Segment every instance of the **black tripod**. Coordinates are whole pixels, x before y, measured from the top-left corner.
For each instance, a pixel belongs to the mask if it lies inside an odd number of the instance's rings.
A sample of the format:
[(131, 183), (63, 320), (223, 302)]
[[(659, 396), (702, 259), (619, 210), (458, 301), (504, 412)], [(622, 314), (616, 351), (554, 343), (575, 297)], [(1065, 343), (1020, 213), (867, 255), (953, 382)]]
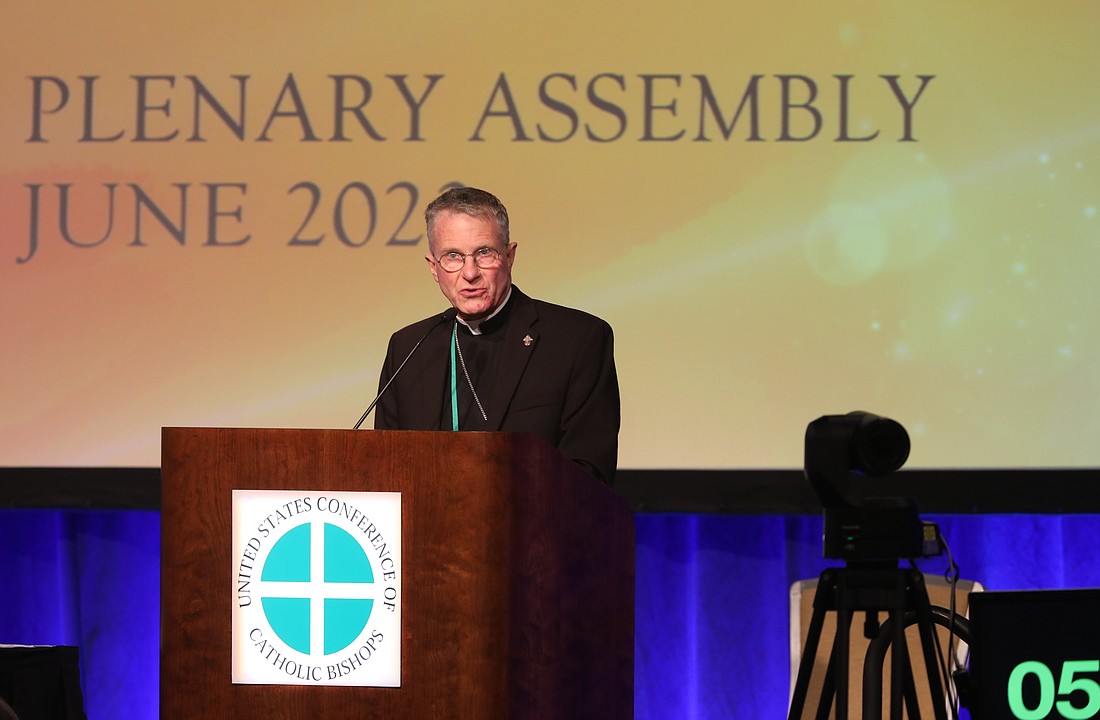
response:
[[(947, 720), (945, 695), (938, 668), (933, 624), (946, 622), (932, 610), (922, 574), (916, 568), (902, 569), (894, 562), (850, 562), (845, 568), (826, 569), (820, 577), (813, 604), (814, 609), (801, 659), (788, 720), (801, 720), (809, 688), (826, 612), (836, 612), (836, 633), (816, 713), (815, 720), (827, 720), (835, 697), (835, 720), (847, 720), (848, 706), (850, 624), (854, 613), (867, 612), (867, 636), (875, 638), (865, 660), (863, 679), (863, 720), (881, 720), (882, 668), (887, 641), (892, 647), (890, 711), (892, 720), (902, 720), (902, 699), (910, 720), (919, 720), (920, 714), (905, 635), (907, 625), (915, 623), (918, 627), (935, 720)], [(888, 613), (889, 620), (880, 627), (877, 620), (879, 611)]]

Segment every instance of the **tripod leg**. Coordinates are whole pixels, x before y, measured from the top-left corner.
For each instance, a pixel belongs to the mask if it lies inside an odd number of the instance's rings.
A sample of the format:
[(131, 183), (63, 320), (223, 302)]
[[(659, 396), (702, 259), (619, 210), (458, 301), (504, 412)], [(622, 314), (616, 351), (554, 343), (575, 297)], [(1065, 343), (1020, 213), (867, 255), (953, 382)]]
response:
[[(845, 602), (840, 602), (837, 612), (837, 623), (834, 647), (831, 662), (834, 667), (836, 709), (835, 720), (847, 720), (849, 705), (849, 669), (850, 629), (852, 617), (852, 612)], [(846, 588), (842, 587), (841, 592), (845, 592)]]
[(834, 720), (847, 720), (849, 705), (848, 687), (849, 683), (850, 629), (852, 613), (842, 601), (837, 610), (837, 626), (831, 653), (815, 720), (828, 720), (835, 699), (835, 713)]
[[(902, 674), (896, 674), (895, 678), (903, 678), (906, 689), (904, 694), (910, 720), (919, 720), (920, 716), (913, 680), (913, 671), (903, 631), (905, 626), (917, 624), (922, 648), (926, 675), (929, 685), (929, 695), (936, 720), (947, 720), (947, 707), (944, 687), (941, 681), (935, 650), (934, 624), (938, 622), (953, 632), (959, 631), (960, 636), (969, 636), (966, 619), (947, 617), (947, 613), (934, 614), (919, 570), (913, 569), (907, 574), (906, 599), (910, 610), (897, 617), (892, 613), (879, 636), (869, 645), (864, 664), (864, 694), (863, 711), (865, 720), (880, 720), (882, 713), (882, 669), (886, 651), (893, 645), (893, 663), (904, 662)], [(900, 717), (897, 713), (900, 706), (892, 694), (891, 717)], [(892, 677), (892, 686), (900, 684)], [(894, 673), (898, 673), (895, 665)]]
[[(910, 568), (906, 574), (906, 596), (908, 605), (916, 619), (923, 656), (926, 676), (928, 681), (933, 713), (936, 720), (947, 720), (946, 701), (945, 691), (941, 679), (936, 653), (935, 620), (922, 573), (915, 568)], [(910, 658), (906, 649), (906, 658), (907, 665)]]
[(911, 662), (905, 664), (905, 681), (904, 700), (908, 720), (921, 720), (921, 714)]
[(814, 609), (801, 657), (795, 686), (792, 697), (788, 720), (801, 720), (822, 631), (826, 610), (825, 593), (832, 584), (832, 579), (827, 570), (820, 578), (814, 601)]
[(912, 586), (917, 597), (917, 617), (926, 671), (928, 677), (934, 713), (936, 720), (947, 720), (946, 701), (945, 691), (941, 681), (935, 648), (936, 644), (934, 622), (930, 601), (921, 575), (914, 570)]
[(833, 702), (836, 697), (835, 650), (835, 642), (834, 645), (834, 651), (830, 651), (829, 661), (827, 666), (826, 673), (822, 686), (816, 713), (813, 720), (829, 720), (831, 711), (833, 706)]
[(905, 637), (904, 606), (891, 611), (890, 616), (893, 634), (891, 661), (890, 706), (891, 720), (902, 720), (903, 714), (902, 696), (904, 690), (912, 687), (913, 680), (909, 659), (909, 653)]
[(907, 638), (905, 634), (906, 622), (906, 613), (898, 613), (892, 620), (893, 641), (891, 645), (891, 683), (890, 712), (891, 720), (921, 720), (921, 712)]

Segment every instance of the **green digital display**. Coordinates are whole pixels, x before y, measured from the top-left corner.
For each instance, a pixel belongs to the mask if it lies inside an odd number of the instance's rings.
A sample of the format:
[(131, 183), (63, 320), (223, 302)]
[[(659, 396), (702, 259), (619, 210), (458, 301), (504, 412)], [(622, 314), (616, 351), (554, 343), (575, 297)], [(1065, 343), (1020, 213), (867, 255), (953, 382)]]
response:
[[(1063, 662), (1056, 682), (1055, 674), (1051, 667), (1041, 661), (1032, 660), (1022, 662), (1015, 666), (1009, 676), (1007, 686), (1008, 704), (1014, 718), (1018, 720), (1046, 720), (1054, 710), (1056, 717), (1068, 720), (1085, 720), (1096, 717), (1100, 709), (1100, 684), (1095, 677), (1100, 671), (1100, 660), (1068, 660)], [(1025, 697), (1025, 687), (1028, 683), (1037, 684), (1037, 700), (1029, 702)]]
[(969, 706), (973, 720), (1081, 720), (1100, 719), (1100, 589), (1063, 589), (1051, 590), (978, 592), (970, 594), (970, 678), (973, 685), (973, 697)]

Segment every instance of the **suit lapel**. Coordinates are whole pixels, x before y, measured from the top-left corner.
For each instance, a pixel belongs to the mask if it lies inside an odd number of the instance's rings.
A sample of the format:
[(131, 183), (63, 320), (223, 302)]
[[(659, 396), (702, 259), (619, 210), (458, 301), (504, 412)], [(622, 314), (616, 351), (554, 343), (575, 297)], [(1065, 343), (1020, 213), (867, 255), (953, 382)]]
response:
[(408, 411), (418, 413), (418, 417), (410, 418), (413, 428), (440, 429), (442, 420), (442, 404), (440, 392), (444, 390), (448, 375), (447, 361), (452, 330), (452, 326), (448, 324), (438, 329), (428, 337), (414, 355), (410, 362), (419, 366), (406, 368), (406, 370), (416, 370), (409, 375), (417, 379), (411, 387), (416, 399), (410, 398)]
[(500, 362), (496, 388), (493, 393), (490, 407), (487, 412), (488, 416), (487, 428), (495, 431), (501, 429), (506, 411), (510, 405), (527, 365), (537, 344), (538, 334), (535, 327), (538, 317), (534, 302), (513, 285), (512, 306), (505, 329), (504, 345), (501, 351)]

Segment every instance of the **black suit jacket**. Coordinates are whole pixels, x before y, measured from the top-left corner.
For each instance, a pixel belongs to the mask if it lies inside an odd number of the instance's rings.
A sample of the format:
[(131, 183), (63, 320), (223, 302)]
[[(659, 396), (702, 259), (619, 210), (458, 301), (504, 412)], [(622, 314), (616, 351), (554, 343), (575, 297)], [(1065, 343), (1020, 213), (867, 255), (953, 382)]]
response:
[[(539, 435), (564, 454), (608, 484), (612, 484), (617, 461), (617, 439), (620, 423), (620, 401), (613, 355), (613, 332), (606, 322), (590, 314), (530, 298), (513, 285), (505, 326), (496, 383), (486, 410), (488, 431), (530, 432)], [(378, 386), (383, 388), (420, 338), (424, 340), (379, 401), (375, 416), (375, 429), (440, 430), (448, 376), (452, 310), (423, 320), (392, 334)]]

